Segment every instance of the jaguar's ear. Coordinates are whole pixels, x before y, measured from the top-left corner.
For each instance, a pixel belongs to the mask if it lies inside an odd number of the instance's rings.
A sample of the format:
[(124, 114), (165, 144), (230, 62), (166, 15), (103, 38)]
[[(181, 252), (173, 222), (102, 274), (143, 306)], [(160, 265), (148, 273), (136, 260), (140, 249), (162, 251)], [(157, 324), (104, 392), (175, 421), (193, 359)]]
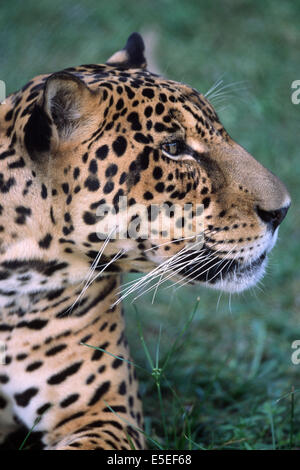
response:
[(66, 72), (59, 72), (52, 75), (47, 79), (44, 94), (44, 108), (46, 112), (51, 118), (57, 129), (60, 138), (67, 139), (72, 135), (73, 131), (77, 128), (81, 121), (84, 121), (87, 114), (87, 109), (94, 94), (83, 81), (73, 74)]
[(144, 56), (144, 52), (145, 48), (143, 39), (142, 39), (141, 35), (135, 32), (130, 35), (124, 48), (112, 55), (106, 63), (108, 65), (114, 66), (126, 69), (137, 68), (146, 69), (147, 65), (146, 60)]
[(95, 102), (94, 94), (81, 79), (70, 73), (66, 72), (59, 72), (49, 76), (46, 81), (43, 95), (40, 100), (33, 109), (30, 117), (24, 129), (25, 135), (25, 144), (28, 152), (33, 159), (36, 159), (38, 154), (49, 151), (61, 141), (66, 141), (75, 137), (74, 135), (87, 121), (91, 120), (93, 107)]

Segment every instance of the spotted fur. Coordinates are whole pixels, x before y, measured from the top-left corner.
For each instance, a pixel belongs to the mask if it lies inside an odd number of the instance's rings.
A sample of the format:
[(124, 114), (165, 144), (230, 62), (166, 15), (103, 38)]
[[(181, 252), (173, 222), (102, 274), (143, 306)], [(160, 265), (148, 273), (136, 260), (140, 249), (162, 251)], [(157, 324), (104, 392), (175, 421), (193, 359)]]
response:
[[(190, 86), (165, 79), (146, 70), (143, 40), (134, 32), (123, 50), (118, 52), (104, 65), (85, 65), (34, 78), (19, 91), (8, 97), (0, 107), (0, 339), (6, 346), (6, 361), (0, 368), (0, 437), (2, 442), (22, 425), (30, 429), (39, 417), (36, 429), (45, 449), (130, 449), (130, 439), (138, 449), (144, 447), (142, 412), (137, 384), (124, 332), (124, 319), (117, 295), (122, 272), (145, 272), (146, 281), (168, 274), (187, 282), (194, 282), (233, 292), (242, 290), (256, 283), (262, 276), (268, 253), (275, 243), (278, 229), (290, 203), (289, 196), (283, 184), (231, 138), (222, 126), (214, 109), (204, 96)], [(201, 203), (204, 209), (204, 245), (197, 255), (188, 240), (163, 239), (162, 233), (153, 233), (146, 239), (100, 239), (97, 233), (97, 208), (105, 203), (113, 204), (117, 215), (121, 196), (126, 196), (134, 215), (136, 205)], [(176, 220), (176, 224), (193, 223), (196, 214), (191, 212), (189, 221)]]

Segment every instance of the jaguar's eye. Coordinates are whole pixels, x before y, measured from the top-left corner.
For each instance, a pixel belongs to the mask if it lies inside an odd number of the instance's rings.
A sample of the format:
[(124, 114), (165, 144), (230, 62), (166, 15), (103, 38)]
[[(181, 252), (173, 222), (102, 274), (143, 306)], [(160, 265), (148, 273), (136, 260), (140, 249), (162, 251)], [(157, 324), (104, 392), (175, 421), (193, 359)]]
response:
[(183, 152), (184, 148), (184, 143), (181, 141), (170, 141), (172, 142), (167, 142), (163, 143), (161, 147), (163, 152), (168, 156), (172, 157), (176, 157), (180, 156)]

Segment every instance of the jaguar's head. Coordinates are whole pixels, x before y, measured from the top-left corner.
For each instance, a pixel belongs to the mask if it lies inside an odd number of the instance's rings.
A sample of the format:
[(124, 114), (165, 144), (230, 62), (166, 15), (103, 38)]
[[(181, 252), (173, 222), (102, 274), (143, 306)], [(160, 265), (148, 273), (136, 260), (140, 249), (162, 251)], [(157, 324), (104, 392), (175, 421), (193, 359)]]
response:
[[(275, 244), (279, 227), (290, 205), (290, 197), (283, 184), (228, 135), (210, 103), (201, 93), (186, 85), (165, 79), (146, 70), (143, 40), (135, 32), (129, 39), (124, 49), (114, 54), (105, 65), (85, 65), (49, 75), (38, 77), (1, 105), (1, 145), (0, 150), (2, 207), (1, 264), (25, 259), (40, 275), (34, 282), (45, 288), (81, 281), (92, 264), (105, 273), (120, 271), (152, 271), (149, 280), (177, 276), (185, 282), (194, 281), (231, 292), (237, 292), (254, 285), (263, 275), (268, 253)], [(43, 263), (47, 266), (59, 264), (63, 267), (54, 271), (44, 284)], [(23, 289), (30, 289), (31, 281)]]

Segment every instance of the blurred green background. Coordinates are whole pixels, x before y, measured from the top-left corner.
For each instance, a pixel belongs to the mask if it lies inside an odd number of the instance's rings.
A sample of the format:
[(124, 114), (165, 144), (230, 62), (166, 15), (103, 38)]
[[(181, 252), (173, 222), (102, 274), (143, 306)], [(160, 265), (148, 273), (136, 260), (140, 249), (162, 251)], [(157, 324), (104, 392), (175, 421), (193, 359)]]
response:
[[(212, 100), (229, 134), (284, 181), (291, 193), (293, 204), (280, 230), (279, 240), (271, 255), (267, 275), (258, 287), (240, 295), (231, 296), (202, 288), (159, 289), (152, 304), (152, 295), (144, 295), (132, 303), (130, 299), (126, 304), (127, 328), (134, 362), (148, 370), (138, 369), (146, 419), (146, 430), (149, 436), (167, 448), (198, 448), (271, 449), (300, 447), (300, 375), (300, 366), (291, 363), (292, 341), (300, 339), (299, 224), (300, 167), (299, 156), (300, 106), (291, 103), (291, 83), (300, 77), (299, 55), (300, 35), (300, 2), (269, 0), (259, 1), (141, 0), (137, 1), (69, 0), (12, 0), (1, 3), (0, 28), (0, 78), (6, 82), (8, 93), (15, 91), (35, 75), (85, 63), (101, 63), (124, 45), (129, 34), (136, 30), (145, 34), (152, 63), (168, 78), (186, 82), (205, 94), (217, 80), (222, 80), (223, 91)], [(137, 314), (153, 360), (157, 357), (159, 367), (193, 310), (198, 295), (201, 301), (192, 323), (180, 337), (160, 383), (162, 394), (162, 412), (159, 405), (157, 389), (138, 334)]]

